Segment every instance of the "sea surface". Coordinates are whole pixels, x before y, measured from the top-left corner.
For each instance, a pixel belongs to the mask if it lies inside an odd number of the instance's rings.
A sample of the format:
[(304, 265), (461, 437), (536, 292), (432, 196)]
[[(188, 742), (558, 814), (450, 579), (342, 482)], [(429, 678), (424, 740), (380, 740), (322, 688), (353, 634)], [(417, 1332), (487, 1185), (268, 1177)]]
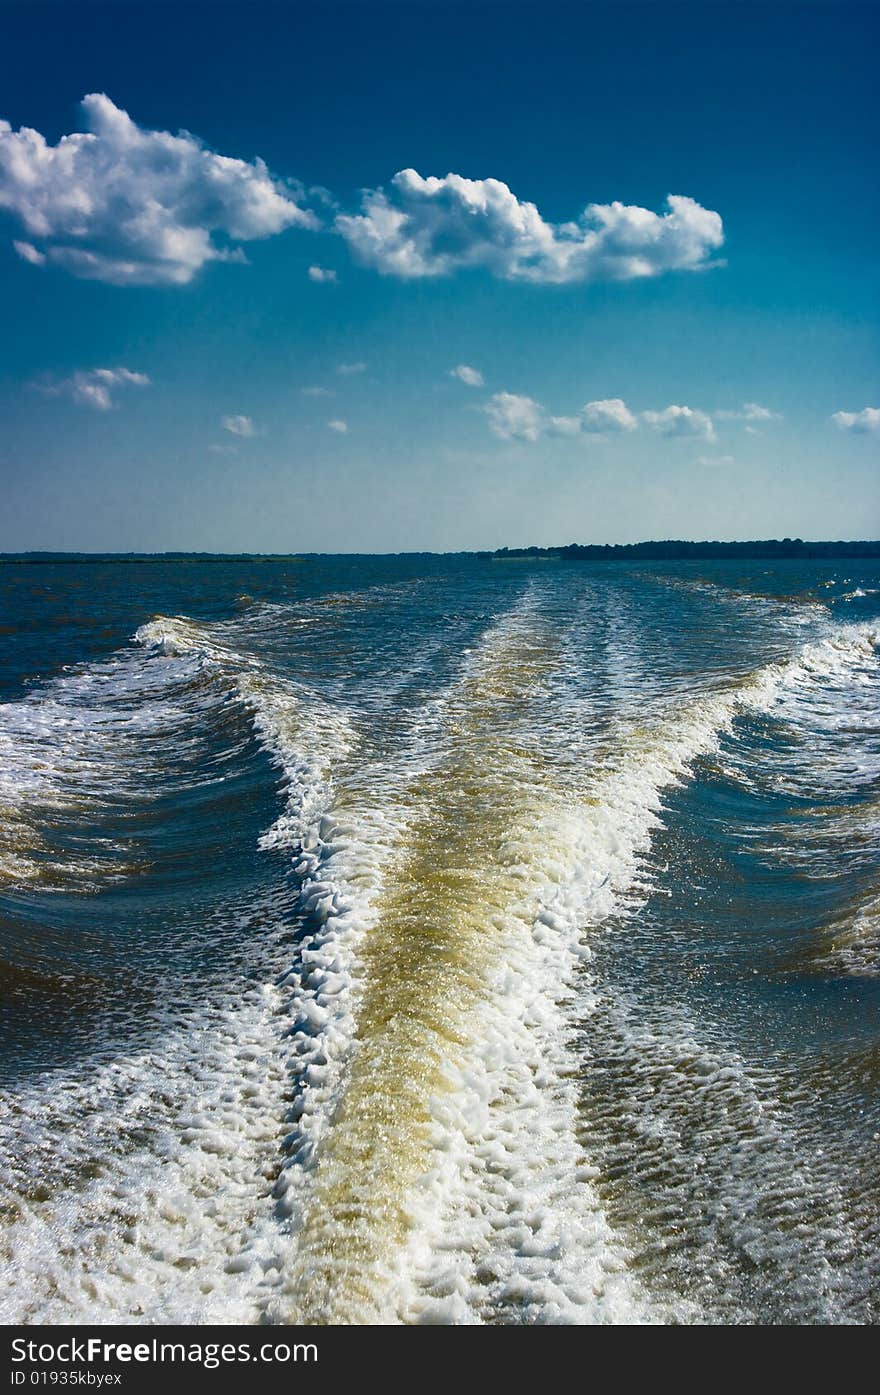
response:
[(575, 563), (466, 557), (407, 557), (0, 564), (0, 1320), (7, 1322), (636, 1323), (868, 1323), (880, 1316), (880, 568), (876, 562)]

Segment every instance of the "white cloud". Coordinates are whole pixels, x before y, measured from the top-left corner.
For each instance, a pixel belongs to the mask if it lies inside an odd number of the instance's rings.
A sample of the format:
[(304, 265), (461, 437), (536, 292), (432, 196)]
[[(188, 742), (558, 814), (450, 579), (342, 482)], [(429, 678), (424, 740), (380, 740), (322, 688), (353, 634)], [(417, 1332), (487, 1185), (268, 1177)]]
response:
[(839, 411), (833, 414), (831, 419), (839, 429), (860, 434), (880, 431), (880, 408), (866, 407), (858, 412)]
[(748, 422), (778, 420), (782, 420), (782, 415), (773, 411), (766, 407), (754, 402), (745, 402), (740, 409), (732, 410), (723, 410), (716, 412), (717, 420), (739, 420)]
[(322, 386), (305, 386), (300, 389), (302, 395), (312, 397), (325, 397), (333, 395), (330, 389)]
[(366, 362), (362, 361), (338, 364), (337, 373), (343, 376), (350, 376), (362, 373), (366, 370), (367, 366)]
[[(0, 121), (0, 208), (15, 217), (25, 235), (13, 243), (19, 256), (34, 265), (56, 264), (76, 275), (120, 285), (179, 285), (188, 283), (208, 261), (246, 261), (241, 244), (295, 227), (318, 227), (314, 213), (300, 205), (304, 194), (294, 181), (275, 178), (261, 159), (246, 160), (214, 153), (194, 135), (141, 127), (103, 93), (90, 93), (82, 101), (85, 129), (62, 137), (54, 146), (37, 130)], [(386, 274), (407, 277), (435, 276), (479, 266), (504, 279), (549, 283), (627, 280), (708, 267), (724, 240), (721, 217), (687, 196), (669, 195), (662, 213), (619, 202), (588, 205), (575, 221), (555, 224), (544, 219), (534, 204), (518, 199), (502, 180), (471, 180), (455, 174), (426, 178), (409, 168), (396, 174), (387, 189), (366, 190), (359, 214), (337, 214), (334, 226), (362, 262)], [(314, 282), (335, 282), (336, 271), (313, 264), (307, 273)]]
[(327, 422), (328, 427), (333, 431), (340, 434), (347, 434), (349, 429), (346, 421), (342, 419), (332, 419)]
[(613, 281), (654, 276), (671, 270), (694, 270), (713, 265), (711, 256), (724, 242), (721, 216), (685, 196), (669, 195), (665, 214), (619, 203), (588, 205), (577, 221), (554, 225), (543, 218), (533, 203), (520, 201), (504, 182), (494, 179), (473, 180), (451, 173), (444, 178), (424, 177), (407, 168), (394, 176), (388, 192), (378, 189), (365, 191), (360, 215), (337, 215), (335, 225), (360, 261), (384, 274), (413, 278), (448, 274), (463, 268), (483, 267), (502, 279), (550, 283)]
[(7, 121), (0, 121), (0, 208), (17, 218), (30, 240), (15, 244), (18, 254), (34, 264), (55, 263), (78, 276), (123, 285), (185, 285), (209, 261), (245, 260), (237, 243), (266, 237), (295, 226), (316, 227), (315, 216), (297, 205), (295, 188), (271, 177), (262, 159), (247, 161), (213, 153), (192, 135), (141, 128), (105, 95), (92, 92), (82, 102), (87, 130), (62, 137), (54, 146), (38, 131), (25, 127), (15, 132)]
[(484, 408), (492, 431), (503, 439), (519, 439), (533, 441), (546, 434), (564, 437), (574, 437), (583, 433), (623, 432), (638, 429), (638, 420), (621, 399), (598, 400), (588, 403), (578, 415), (548, 415), (541, 404), (534, 399), (523, 395), (500, 392), (494, 394)]
[(491, 430), (499, 437), (506, 440), (519, 439), (533, 442), (537, 440), (544, 426), (543, 410), (540, 404), (530, 397), (506, 392), (494, 393), (485, 408)]
[(254, 423), (250, 417), (242, 414), (228, 415), (221, 418), (221, 426), (228, 432), (234, 435), (245, 438), (253, 437), (255, 433)]
[(716, 467), (720, 466), (731, 465), (735, 463), (735, 457), (728, 454), (722, 454), (715, 456), (700, 455), (696, 459), (696, 464), (706, 467)]
[(449, 376), (456, 378), (465, 385), (471, 387), (483, 387), (485, 381), (482, 373), (478, 370), (468, 365), (461, 364), (450, 370)]
[[(584, 434), (618, 434), (634, 432), (639, 428), (639, 418), (621, 398), (596, 400), (587, 403), (577, 415), (548, 415), (541, 403), (529, 396), (497, 391), (484, 406), (491, 430), (502, 439), (516, 439), (534, 442), (546, 435), (572, 437)], [(640, 418), (661, 434), (668, 436), (691, 436), (714, 442), (715, 434), (712, 419), (707, 413), (685, 406), (671, 405), (661, 411), (644, 411)], [(719, 457), (713, 462), (726, 461), (730, 457)], [(700, 462), (709, 463), (707, 457)]]
[(584, 429), (589, 432), (630, 431), (637, 429), (638, 422), (636, 417), (621, 399), (605, 399), (590, 402), (584, 406), (581, 413)]
[(671, 405), (661, 411), (646, 411), (642, 414), (645, 421), (661, 434), (671, 436), (701, 436), (708, 440), (713, 440), (715, 434), (711, 417), (704, 412), (685, 406)]
[(117, 389), (131, 386), (142, 387), (149, 385), (150, 381), (148, 375), (121, 367), (103, 368), (76, 372), (68, 378), (36, 384), (44, 394), (55, 396), (68, 396), (77, 404), (90, 407), (96, 410), (107, 411), (113, 406), (113, 394)]

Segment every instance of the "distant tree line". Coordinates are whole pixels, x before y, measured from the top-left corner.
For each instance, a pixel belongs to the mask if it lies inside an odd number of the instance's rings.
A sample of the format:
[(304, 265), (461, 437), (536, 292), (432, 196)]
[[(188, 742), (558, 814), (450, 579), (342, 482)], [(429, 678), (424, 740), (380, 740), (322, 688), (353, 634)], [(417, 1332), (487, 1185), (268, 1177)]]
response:
[(572, 544), (554, 547), (501, 548), (494, 551), (455, 552), (447, 553), (416, 552), (385, 554), (223, 554), (172, 552), (145, 554), (56, 553), (48, 552), (0, 553), (0, 564), (79, 563), (264, 563), (294, 563), (334, 556), (367, 559), (379, 555), (416, 558), (421, 557), (539, 558), (581, 561), (678, 560), (714, 558), (771, 559), (875, 558), (880, 557), (880, 541), (805, 541), (801, 539), (784, 538), (735, 542), (672, 540), (650, 541), (626, 544)]
[(577, 561), (677, 560), (717, 558), (769, 559), (790, 558), (814, 559), (833, 558), (880, 558), (880, 541), (809, 541), (787, 538), (736, 542), (668, 540), (621, 544), (572, 544), (556, 547), (500, 548), (494, 553), (495, 557), (557, 557)]

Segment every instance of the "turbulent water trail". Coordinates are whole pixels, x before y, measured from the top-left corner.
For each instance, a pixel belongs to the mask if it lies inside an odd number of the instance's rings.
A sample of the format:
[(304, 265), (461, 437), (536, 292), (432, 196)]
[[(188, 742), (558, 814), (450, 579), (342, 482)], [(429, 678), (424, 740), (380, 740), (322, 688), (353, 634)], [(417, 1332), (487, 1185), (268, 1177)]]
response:
[[(542, 757), (539, 714), (544, 682), (558, 661), (557, 642), (534, 609), (526, 605), (493, 627), (447, 705), (448, 730), (443, 757), (406, 790), (401, 838), (388, 860), (390, 882), (379, 891), (359, 954), (355, 1037), (321, 1147), (307, 1156), (312, 1173), (298, 1196), (292, 1256), (285, 1266), (286, 1305), (275, 1302), (272, 1315), (288, 1319), (295, 1313), (318, 1321), (423, 1320), (621, 1320), (671, 1315), (661, 1300), (650, 1305), (626, 1268), (625, 1248), (612, 1235), (590, 1183), (589, 1157), (579, 1146), (566, 1008), (585, 949), (581, 936), (629, 893), (658, 818), (661, 791), (685, 775), (695, 756), (713, 749), (739, 711), (764, 707), (816, 670), (838, 672), (872, 648), (868, 633), (833, 638), (714, 697), (682, 705), (664, 720), (619, 737), (578, 787), (554, 785), (555, 771)], [(577, 983), (583, 1009), (586, 982)]]
[[(7, 1317), (354, 1322), (598, 1322), (691, 1320), (705, 1311), (693, 1292), (666, 1293), (649, 1266), (634, 1267), (626, 1225), (616, 1230), (597, 1173), (595, 1140), (585, 1125), (577, 1034), (596, 1006), (589, 965), (593, 932), (614, 912), (637, 904), (666, 789), (689, 778), (696, 758), (714, 752), (741, 714), (768, 712), (801, 691), (848, 683), (874, 655), (878, 635), (868, 626), (845, 626), (746, 677), (723, 679), (701, 697), (672, 696), (638, 714), (627, 656), (608, 649), (608, 681), (627, 690), (619, 710), (573, 697), (580, 632), (551, 613), (539, 585), (486, 626), (447, 687), (382, 733), (351, 703), (321, 698), (248, 650), (239, 625), (160, 619), (139, 630), (138, 662), (166, 705), (165, 682), (189, 722), (230, 703), (249, 714), (257, 739), (281, 772), (285, 806), (260, 843), (282, 854), (293, 873), (264, 922), (263, 949), (228, 1000), (211, 1002), (153, 1047), (98, 1070), (86, 1093), (62, 1070), (47, 1111), (41, 1090), (11, 1098), (5, 1128), (38, 1158), (81, 1108), (90, 1116), (63, 1201), (31, 1196), (32, 1181), (11, 1178), (15, 1202), (6, 1235), (26, 1258), (8, 1278)], [(113, 1177), (103, 1163), (104, 1125), (136, 1102), (137, 1128), (114, 1150)], [(47, 1258), (52, 1236), (69, 1237), (63, 1259)]]
[[(540, 749), (527, 735), (534, 693), (554, 664), (556, 645), (546, 625), (528, 608), (495, 626), (447, 703), (447, 733), (441, 758), (405, 791), (403, 834), (359, 956), (362, 989), (356, 1013), (356, 1034), (341, 1096), (317, 1161), (314, 1182), (302, 1199), (303, 1216), (285, 1286), (291, 1315), (326, 1321), (375, 1321), (408, 1311), (419, 1317), (472, 1317), (468, 1276), (423, 1273), (415, 1292), (407, 1292), (406, 1242), (439, 1214), (468, 1134), (481, 1120), (490, 1135), (493, 1115), (529, 1109), (542, 1077), (550, 1103), (559, 1063), (537, 1049), (537, 1036), (554, 1004), (524, 999), (528, 958), (537, 937), (550, 936), (558, 918), (543, 902), (565, 871), (557, 839), (566, 822), (565, 798), (542, 763)], [(525, 1224), (535, 1257), (559, 1243), (543, 1234), (545, 1216), (505, 1217), (508, 1240)], [(507, 1143), (511, 1170), (525, 1165), (507, 1118), (492, 1139), (499, 1159)], [(565, 1160), (585, 1182), (585, 1160), (569, 1155)], [(560, 1160), (549, 1150), (539, 1166), (551, 1172)], [(528, 1206), (524, 1194), (509, 1200)]]

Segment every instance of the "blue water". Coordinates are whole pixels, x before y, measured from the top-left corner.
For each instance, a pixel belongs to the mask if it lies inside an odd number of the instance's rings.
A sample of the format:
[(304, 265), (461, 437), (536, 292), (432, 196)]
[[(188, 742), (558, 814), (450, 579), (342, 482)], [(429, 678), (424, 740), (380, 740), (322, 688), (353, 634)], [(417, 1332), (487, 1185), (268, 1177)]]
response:
[(6, 1321), (874, 1322), (878, 1312), (877, 1191), (880, 1138), (880, 663), (880, 571), (874, 563), (710, 562), (628, 565), (408, 557), (0, 564), (0, 1210), (4, 1261), (0, 1313)]

